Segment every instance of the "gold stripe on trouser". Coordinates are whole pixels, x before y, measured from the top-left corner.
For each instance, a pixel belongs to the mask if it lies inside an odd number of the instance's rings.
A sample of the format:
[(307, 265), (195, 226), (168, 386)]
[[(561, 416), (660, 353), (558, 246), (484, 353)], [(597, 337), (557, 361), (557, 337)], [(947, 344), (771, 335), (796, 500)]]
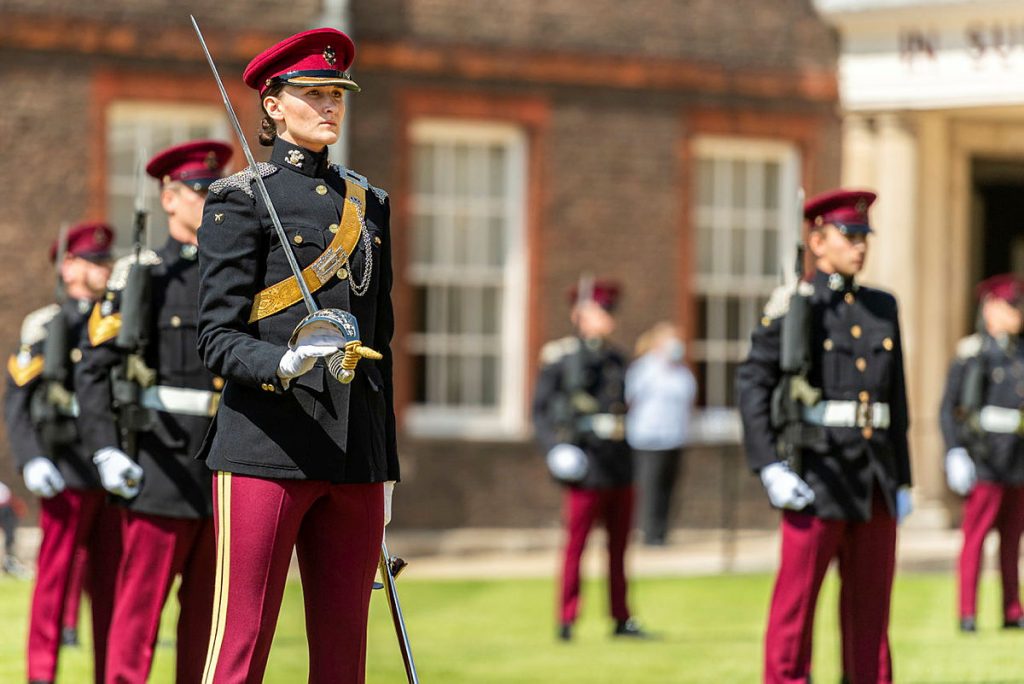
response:
[(216, 572), (215, 577), (214, 603), (209, 646), (202, 680), (203, 684), (213, 684), (224, 634), (227, 615), (230, 572), (230, 547), (231, 473), (222, 471), (217, 473), (217, 510), (218, 518)]

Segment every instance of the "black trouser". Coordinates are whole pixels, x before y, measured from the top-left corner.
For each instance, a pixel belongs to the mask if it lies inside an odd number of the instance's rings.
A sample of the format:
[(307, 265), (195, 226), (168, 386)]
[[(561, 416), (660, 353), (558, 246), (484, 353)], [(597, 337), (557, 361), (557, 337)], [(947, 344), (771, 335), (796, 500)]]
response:
[(667, 533), (672, 494), (680, 469), (682, 449), (667, 450), (636, 450), (634, 461), (636, 469), (639, 492), (638, 502), (639, 506), (638, 517), (646, 544), (664, 543)]

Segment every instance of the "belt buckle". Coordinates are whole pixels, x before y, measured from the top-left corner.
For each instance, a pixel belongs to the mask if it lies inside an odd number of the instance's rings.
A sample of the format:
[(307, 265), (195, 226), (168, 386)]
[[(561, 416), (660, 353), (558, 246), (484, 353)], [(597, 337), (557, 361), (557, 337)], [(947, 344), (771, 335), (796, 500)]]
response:
[(856, 427), (861, 428), (861, 432), (865, 439), (869, 439), (873, 434), (873, 412), (874, 414), (873, 404), (869, 400), (859, 402), (857, 406), (856, 417)]
[(311, 267), (322, 285), (330, 281), (337, 271), (343, 264), (341, 257), (334, 248), (328, 248), (322, 255), (315, 260)]

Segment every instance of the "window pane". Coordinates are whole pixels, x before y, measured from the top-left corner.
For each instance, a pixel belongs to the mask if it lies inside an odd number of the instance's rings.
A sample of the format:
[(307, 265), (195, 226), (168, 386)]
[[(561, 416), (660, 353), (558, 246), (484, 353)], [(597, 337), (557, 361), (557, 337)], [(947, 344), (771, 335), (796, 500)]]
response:
[[(196, 139), (228, 138), (227, 122), (220, 107), (130, 102), (114, 102), (106, 112), (107, 138), (107, 196), (108, 218), (118, 231), (114, 252), (121, 254), (128, 252), (132, 240), (131, 229), (138, 186), (138, 170), (140, 161), (144, 162), (167, 147)], [(147, 196), (146, 207), (149, 211), (147, 244), (152, 247), (163, 243), (167, 236), (167, 218), (160, 205), (154, 182), (147, 175), (145, 179)]]
[(477, 416), (481, 407), (492, 407), (497, 415), (503, 412), (501, 387), (515, 368), (522, 372), (520, 360), (513, 363), (502, 356), (509, 346), (502, 336), (508, 294), (505, 283), (519, 281), (509, 275), (517, 273), (523, 264), (508, 262), (510, 248), (519, 254), (527, 251), (514, 241), (523, 239), (521, 219), (525, 204), (520, 194), (525, 184), (517, 161), (523, 154), (513, 152), (521, 145), (518, 135), (511, 135), (508, 127), (490, 134), (491, 127), (460, 122), (413, 129), (416, 143), (414, 148), (412, 214), (412, 270), (409, 274), (418, 329), (413, 352), (431, 351), (419, 360), (424, 367), (416, 379), (424, 385), (415, 397), (418, 404), (449, 409), (472, 408)]
[[(793, 151), (773, 141), (710, 139), (701, 143), (694, 166), (697, 177), (696, 217), (696, 252), (697, 274), (695, 342), (692, 354), (700, 384), (699, 401), (702, 406), (733, 406), (735, 402), (733, 383), (734, 371), (745, 355), (751, 331), (758, 323), (763, 304), (779, 277), (781, 262), (789, 260), (788, 249), (780, 254), (780, 235), (789, 228), (779, 224), (779, 208), (791, 204), (790, 193), (795, 197), (796, 157)], [(784, 173), (787, 164), (795, 167)]]

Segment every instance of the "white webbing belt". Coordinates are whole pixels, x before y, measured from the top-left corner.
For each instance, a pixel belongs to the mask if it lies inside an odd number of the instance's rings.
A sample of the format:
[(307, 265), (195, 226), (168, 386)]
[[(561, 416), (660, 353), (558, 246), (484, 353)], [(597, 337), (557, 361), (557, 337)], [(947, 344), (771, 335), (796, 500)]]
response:
[(802, 408), (802, 419), (809, 424), (830, 427), (839, 427), (860, 428), (869, 427), (884, 429), (890, 427), (890, 408), (888, 404), (879, 402), (871, 403), (863, 403), (855, 401), (845, 401), (830, 400), (819, 402), (812, 406)]
[(207, 390), (162, 386), (153, 386), (143, 390), (141, 403), (144, 407), (175, 414), (211, 417), (215, 414), (219, 401), (220, 393)]
[(1022, 414), (1021, 410), (992, 406), (984, 406), (979, 413), (979, 423), (982, 429), (987, 432), (1009, 434), (1020, 433), (1022, 426)]

